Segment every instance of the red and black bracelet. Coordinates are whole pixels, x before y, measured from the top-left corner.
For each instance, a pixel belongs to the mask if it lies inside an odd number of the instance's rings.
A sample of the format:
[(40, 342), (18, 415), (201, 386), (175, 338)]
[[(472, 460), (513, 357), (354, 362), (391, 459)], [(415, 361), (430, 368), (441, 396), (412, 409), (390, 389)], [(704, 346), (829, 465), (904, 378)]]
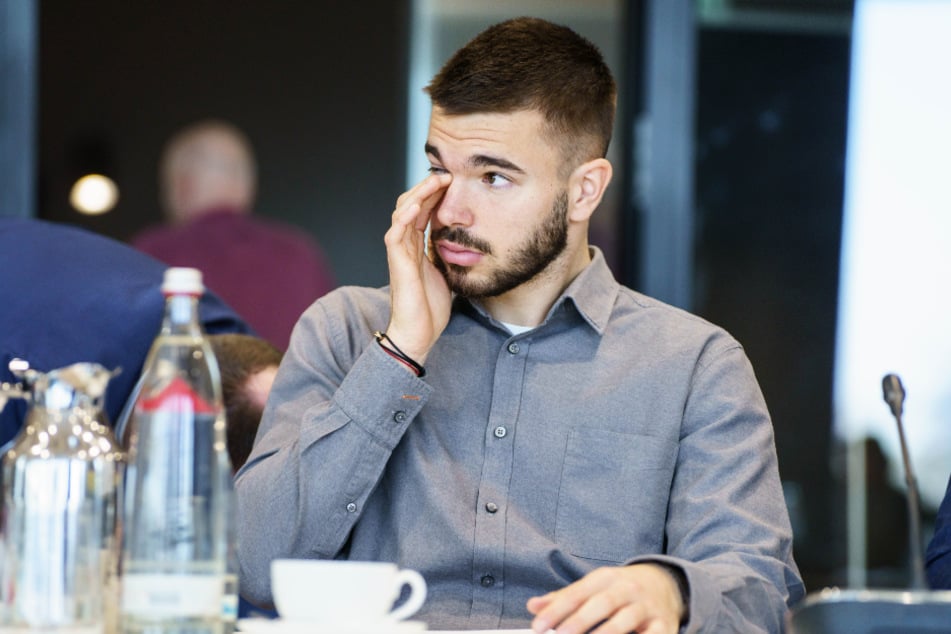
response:
[[(413, 370), (418, 377), (424, 377), (426, 373), (424, 367), (404, 353), (388, 336), (385, 332), (375, 331), (374, 336), (378, 343), (385, 352), (397, 360), (403, 363)], [(388, 342), (389, 346), (383, 344), (384, 340)]]

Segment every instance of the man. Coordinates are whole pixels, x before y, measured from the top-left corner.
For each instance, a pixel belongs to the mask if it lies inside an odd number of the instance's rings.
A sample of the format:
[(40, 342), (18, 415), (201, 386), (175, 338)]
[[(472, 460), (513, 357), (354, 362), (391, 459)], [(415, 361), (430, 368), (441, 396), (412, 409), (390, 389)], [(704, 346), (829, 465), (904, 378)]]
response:
[[(237, 471), (245, 462), (251, 450), (274, 379), (282, 358), (282, 353), (270, 343), (255, 336), (240, 334), (220, 334), (208, 336), (220, 369), (222, 388), (222, 398), (225, 408), (227, 424), (226, 431), (228, 452), (233, 470)], [(238, 618), (273, 618), (277, 614), (272, 610), (264, 610), (249, 603), (244, 597), (239, 595)]]
[(147, 229), (131, 240), (135, 247), (173, 266), (190, 266), (202, 270), (206, 286), (234, 307), (260, 335), (282, 350), (286, 349), (293, 324), (308, 305), (335, 286), (328, 263), (316, 242), (301, 229), (253, 215), (252, 208), (256, 190), (256, 166), (250, 143), (241, 131), (226, 122), (208, 120), (194, 123), (173, 136), (164, 152), (159, 171), (163, 208), (171, 224)]
[(235, 471), (244, 464), (251, 450), (272, 385), (282, 358), (281, 351), (265, 340), (251, 335), (239, 334), (217, 334), (208, 337), (219, 366), (222, 389), (222, 399), (226, 410), (228, 451), (232, 466)]
[[(105, 398), (105, 410), (109, 420), (115, 424), (139, 377), (142, 365), (162, 322), (165, 301), (160, 289), (166, 265), (121, 243), (79, 228), (32, 219), (0, 218), (0, 382), (16, 381), (8, 366), (12, 359), (21, 358), (39, 371), (48, 371), (79, 362), (93, 362), (122, 371), (110, 380)], [(201, 323), (208, 333), (249, 332), (247, 324), (215, 295), (207, 292), (200, 301)], [(23, 424), (27, 404), (16, 398), (0, 411), (0, 445), (12, 439)]]
[(927, 578), (932, 589), (951, 590), (951, 478), (949, 482), (945, 495), (940, 504), (936, 519), (934, 532), (925, 552)]
[(596, 632), (781, 631), (786, 607), (804, 594), (791, 551), (792, 536), (780, 486), (771, 422), (751, 368), (739, 344), (720, 328), (616, 284), (600, 252), (587, 244), (588, 223), (613, 175), (605, 155), (613, 124), (615, 85), (597, 49), (570, 29), (523, 17), (491, 27), (454, 55), (427, 88), (434, 105), (425, 149), (434, 173), (399, 198), (385, 239), (391, 283), (388, 289), (341, 289), (320, 300), (303, 315), (276, 379), (251, 456), (235, 480), (239, 500), (242, 588), (250, 599), (269, 603), (268, 564), (278, 556), (392, 561), (423, 572), (430, 596), (419, 615), (432, 629), (555, 628), (558, 633)]

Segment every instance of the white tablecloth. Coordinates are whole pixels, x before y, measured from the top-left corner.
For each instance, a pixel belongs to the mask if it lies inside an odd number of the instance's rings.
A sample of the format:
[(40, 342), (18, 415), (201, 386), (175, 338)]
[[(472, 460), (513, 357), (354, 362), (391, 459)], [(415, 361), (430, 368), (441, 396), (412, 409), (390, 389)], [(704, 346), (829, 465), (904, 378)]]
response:
[[(531, 629), (509, 629), (507, 630), (476, 630), (454, 631), (428, 630), (428, 634), (532, 634)], [(550, 630), (548, 634), (553, 634), (554, 630)]]

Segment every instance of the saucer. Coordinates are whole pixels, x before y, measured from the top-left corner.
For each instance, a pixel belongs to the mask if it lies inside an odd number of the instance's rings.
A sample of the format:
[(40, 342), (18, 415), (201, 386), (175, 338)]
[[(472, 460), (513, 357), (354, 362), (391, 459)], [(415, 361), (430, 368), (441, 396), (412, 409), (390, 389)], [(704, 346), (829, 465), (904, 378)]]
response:
[(426, 623), (419, 621), (386, 621), (371, 623), (326, 623), (295, 621), (290, 621), (279, 619), (253, 618), (246, 618), (237, 620), (237, 629), (248, 634), (414, 634), (427, 631)]

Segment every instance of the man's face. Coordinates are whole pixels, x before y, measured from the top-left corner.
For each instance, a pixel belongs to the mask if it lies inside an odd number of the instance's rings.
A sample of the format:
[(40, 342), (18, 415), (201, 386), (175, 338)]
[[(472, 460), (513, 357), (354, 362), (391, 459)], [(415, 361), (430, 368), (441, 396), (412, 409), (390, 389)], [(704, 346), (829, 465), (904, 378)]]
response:
[(565, 251), (568, 235), (566, 183), (559, 178), (560, 152), (543, 137), (544, 119), (535, 111), (524, 111), (508, 114), (445, 115), (436, 107), (433, 112), (426, 149), (433, 171), (450, 173), (453, 178), (431, 219), (430, 248), (434, 263), (445, 276), (451, 289), (464, 296), (475, 298), (499, 296), (543, 274)]

